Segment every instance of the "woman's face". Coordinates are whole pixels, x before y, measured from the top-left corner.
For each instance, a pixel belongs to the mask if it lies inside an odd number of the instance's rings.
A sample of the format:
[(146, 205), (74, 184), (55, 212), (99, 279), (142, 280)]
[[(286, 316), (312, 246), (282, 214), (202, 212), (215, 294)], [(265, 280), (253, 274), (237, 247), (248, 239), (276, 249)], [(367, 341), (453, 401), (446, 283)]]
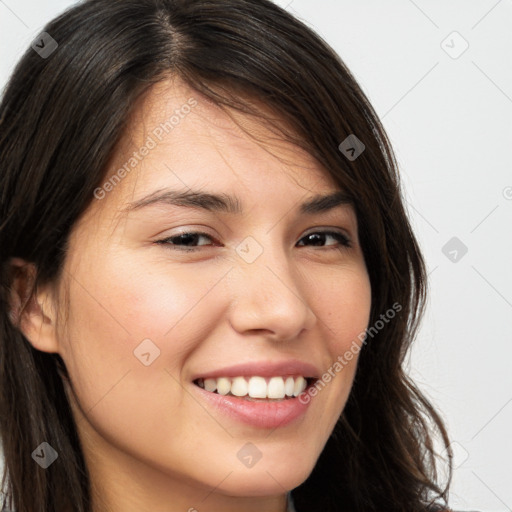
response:
[[(175, 503), (173, 510), (241, 510), (267, 510), (284, 500), (284, 493), (302, 483), (312, 470), (347, 401), (357, 364), (358, 337), (369, 324), (370, 284), (357, 234), (357, 220), (353, 207), (342, 200), (305, 205), (314, 198), (340, 192), (325, 171), (304, 151), (278, 140), (265, 127), (237, 114), (244, 128), (257, 136), (259, 143), (244, 133), (228, 115), (176, 81), (157, 85), (136, 112), (129, 129), (109, 165), (107, 175), (92, 204), (72, 232), (59, 293), (60, 321), (55, 340), (70, 376), (73, 408), (95, 487), (101, 489), (114, 510), (162, 510), (161, 503)], [(230, 395), (279, 396), (301, 391), (301, 377), (320, 380), (317, 393), (279, 399), (251, 398)]]

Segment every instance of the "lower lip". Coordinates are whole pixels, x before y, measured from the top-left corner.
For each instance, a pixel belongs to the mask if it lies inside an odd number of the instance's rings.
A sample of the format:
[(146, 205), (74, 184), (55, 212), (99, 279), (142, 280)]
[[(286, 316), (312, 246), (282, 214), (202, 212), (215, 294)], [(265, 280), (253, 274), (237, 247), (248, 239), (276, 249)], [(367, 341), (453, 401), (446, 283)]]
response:
[(302, 403), (298, 397), (291, 398), (280, 401), (251, 401), (229, 395), (221, 395), (217, 393), (209, 392), (199, 386), (192, 384), (202, 398), (208, 403), (230, 417), (238, 421), (257, 427), (267, 429), (273, 429), (286, 426), (303, 416), (306, 412), (311, 399), (306, 403)]

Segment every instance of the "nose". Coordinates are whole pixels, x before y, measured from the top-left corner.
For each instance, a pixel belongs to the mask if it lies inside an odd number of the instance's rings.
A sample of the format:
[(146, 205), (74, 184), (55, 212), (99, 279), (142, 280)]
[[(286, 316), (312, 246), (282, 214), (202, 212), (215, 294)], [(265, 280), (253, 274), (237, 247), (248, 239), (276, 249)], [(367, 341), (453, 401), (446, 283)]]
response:
[(232, 287), (231, 291), (233, 299), (230, 305), (230, 323), (238, 333), (259, 332), (276, 341), (285, 341), (297, 338), (302, 331), (311, 329), (317, 321), (316, 316), (312, 310), (308, 301), (307, 282), (298, 270), (292, 267), (287, 257), (282, 250), (272, 250), (265, 248), (262, 255), (254, 262), (250, 264), (240, 260), (236, 269), (231, 274), (230, 281)]

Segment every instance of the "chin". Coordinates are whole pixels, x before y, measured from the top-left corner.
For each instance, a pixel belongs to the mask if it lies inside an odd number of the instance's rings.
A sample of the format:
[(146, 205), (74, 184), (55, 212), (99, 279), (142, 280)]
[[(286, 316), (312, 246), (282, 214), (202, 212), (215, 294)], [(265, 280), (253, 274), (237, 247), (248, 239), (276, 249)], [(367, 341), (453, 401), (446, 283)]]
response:
[[(262, 459), (251, 468), (238, 468), (234, 470), (219, 489), (224, 493), (233, 496), (267, 496), (280, 495), (297, 487), (305, 481), (313, 470), (316, 460), (308, 464), (303, 460), (297, 461), (295, 457), (288, 460), (269, 461), (265, 464)], [(229, 471), (225, 471), (227, 476)]]

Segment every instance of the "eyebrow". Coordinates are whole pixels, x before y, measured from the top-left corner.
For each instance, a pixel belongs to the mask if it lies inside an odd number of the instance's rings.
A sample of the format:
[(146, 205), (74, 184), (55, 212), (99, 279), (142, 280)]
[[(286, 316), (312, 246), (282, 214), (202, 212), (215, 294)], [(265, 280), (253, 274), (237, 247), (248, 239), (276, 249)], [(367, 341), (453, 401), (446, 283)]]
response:
[[(189, 190), (185, 191), (161, 190), (155, 192), (141, 199), (129, 204), (123, 211), (131, 211), (141, 209), (153, 205), (167, 205), (194, 208), (214, 212), (223, 212), (232, 214), (243, 215), (242, 201), (238, 197), (222, 193), (218, 194), (199, 191)], [(300, 214), (317, 214), (326, 212), (343, 205), (352, 205), (353, 201), (344, 191), (336, 191), (326, 195), (316, 195), (300, 205), (299, 210)]]

